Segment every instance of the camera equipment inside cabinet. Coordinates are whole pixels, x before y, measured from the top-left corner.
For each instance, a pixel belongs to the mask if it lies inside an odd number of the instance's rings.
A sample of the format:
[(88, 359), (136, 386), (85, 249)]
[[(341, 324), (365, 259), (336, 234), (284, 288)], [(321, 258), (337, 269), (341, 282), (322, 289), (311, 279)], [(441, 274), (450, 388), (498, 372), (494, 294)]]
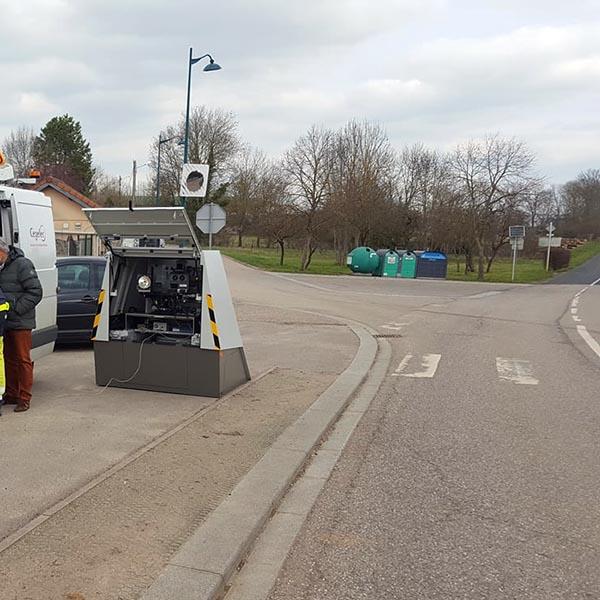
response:
[(127, 209), (86, 209), (86, 214), (109, 250), (93, 333), (96, 380), (97, 385), (122, 387), (205, 396), (218, 397), (249, 380), (250, 376), (221, 256), (218, 251), (202, 251), (183, 206)]

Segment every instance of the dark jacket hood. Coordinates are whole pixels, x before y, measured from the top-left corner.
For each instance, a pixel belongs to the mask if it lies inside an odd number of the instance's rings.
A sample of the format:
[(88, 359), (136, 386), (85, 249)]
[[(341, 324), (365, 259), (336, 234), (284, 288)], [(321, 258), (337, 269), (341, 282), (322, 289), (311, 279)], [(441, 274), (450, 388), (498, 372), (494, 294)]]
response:
[(23, 251), (19, 248), (13, 247), (15, 246), (10, 245), (9, 247), (9, 251), (8, 258), (7, 262), (11, 262), (16, 259), (16, 258), (25, 256)]

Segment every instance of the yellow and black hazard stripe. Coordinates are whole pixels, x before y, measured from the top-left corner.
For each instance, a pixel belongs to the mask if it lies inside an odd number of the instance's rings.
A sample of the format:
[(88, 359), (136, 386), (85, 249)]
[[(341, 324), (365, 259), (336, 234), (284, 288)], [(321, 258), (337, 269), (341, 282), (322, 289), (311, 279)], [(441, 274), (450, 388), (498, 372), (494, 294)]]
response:
[(93, 324), (92, 335), (91, 340), (95, 340), (97, 334), (97, 330), (100, 322), (101, 316), (102, 307), (105, 297), (105, 292), (102, 288), (99, 293), (96, 313)]
[(209, 316), (214, 345), (219, 351), (221, 348), (218, 326), (217, 326), (212, 295), (207, 293), (206, 297)]

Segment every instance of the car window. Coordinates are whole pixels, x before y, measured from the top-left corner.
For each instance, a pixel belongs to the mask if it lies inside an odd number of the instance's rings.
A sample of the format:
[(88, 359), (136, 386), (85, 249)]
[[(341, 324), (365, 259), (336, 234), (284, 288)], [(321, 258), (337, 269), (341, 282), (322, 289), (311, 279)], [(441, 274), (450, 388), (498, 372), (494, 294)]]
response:
[(94, 275), (93, 279), (94, 285), (94, 289), (99, 289), (102, 287), (102, 283), (105, 269), (105, 263), (95, 263), (93, 266), (93, 271)]
[(58, 268), (58, 284), (61, 291), (82, 290), (88, 290), (90, 286), (90, 268), (88, 264), (70, 263), (71, 264), (59, 265)]

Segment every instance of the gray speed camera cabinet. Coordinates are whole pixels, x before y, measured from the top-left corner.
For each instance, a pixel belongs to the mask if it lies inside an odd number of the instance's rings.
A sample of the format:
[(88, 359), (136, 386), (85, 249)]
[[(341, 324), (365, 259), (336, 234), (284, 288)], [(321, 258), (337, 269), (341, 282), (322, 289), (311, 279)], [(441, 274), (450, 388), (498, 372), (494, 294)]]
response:
[(218, 251), (201, 250), (192, 226), (183, 207), (89, 209), (85, 211), (96, 231), (108, 248), (107, 262), (93, 330), (96, 385), (214, 397), (219, 397), (251, 379), (221, 255)]

